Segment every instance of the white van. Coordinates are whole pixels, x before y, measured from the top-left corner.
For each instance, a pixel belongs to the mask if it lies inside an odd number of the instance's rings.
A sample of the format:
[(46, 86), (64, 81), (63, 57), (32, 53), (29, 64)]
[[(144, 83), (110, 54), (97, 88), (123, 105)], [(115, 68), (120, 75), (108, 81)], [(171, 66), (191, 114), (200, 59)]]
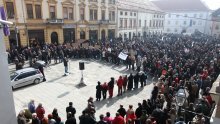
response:
[(37, 69), (31, 68), (27, 68), (19, 70), (18, 70), (11, 74), (10, 79), (11, 77), (11, 83), (12, 89), (14, 89), (24, 86), (31, 84), (37, 84), (43, 81), (43, 76), (41, 72)]

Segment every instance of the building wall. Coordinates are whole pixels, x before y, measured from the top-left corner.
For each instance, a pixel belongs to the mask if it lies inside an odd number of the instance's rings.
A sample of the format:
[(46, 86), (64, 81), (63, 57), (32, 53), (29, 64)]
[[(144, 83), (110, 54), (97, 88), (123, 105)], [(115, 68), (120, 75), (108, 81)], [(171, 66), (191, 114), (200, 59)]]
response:
[[(64, 42), (63, 30), (67, 28), (70, 28), (75, 32), (73, 41), (77, 41), (80, 37), (80, 33), (81, 31), (85, 31), (86, 35), (86, 39), (89, 39), (89, 30), (98, 30), (98, 39), (102, 38), (101, 37), (101, 31), (105, 29), (105, 34), (107, 38), (108, 36), (108, 29), (116, 29), (116, 20), (114, 21), (108, 21), (109, 19), (109, 11), (115, 11), (115, 17), (116, 19), (117, 9), (116, 4), (114, 4), (108, 3), (108, 0), (105, 0), (105, 3), (101, 3), (101, 0), (98, 0), (98, 2), (92, 2), (88, 0), (32, 0), (34, 1), (26, 0), (4, 0), (4, 5), (6, 9), (6, 2), (13, 2), (14, 6), (15, 18), (9, 20), (15, 23), (14, 24), (9, 30), (14, 31), (16, 26), (18, 27), (20, 42), (19, 44), (23, 46), (30, 45), (31, 40), (30, 37), (27, 32), (30, 30), (39, 30), (39, 29), (44, 31), (44, 41), (48, 43), (51, 43), (51, 33), (55, 31), (58, 35), (59, 44)], [(28, 19), (27, 14), (26, 5), (27, 3), (35, 5), (36, 4), (37, 4), (41, 5), (41, 9), (42, 13), (41, 14), (42, 18), (40, 19)], [(48, 19), (50, 19), (50, 15), (49, 6), (52, 6), (50, 5), (55, 6), (56, 18), (56, 19), (60, 19), (63, 20), (63, 23), (52, 23), (54, 24), (48, 23)], [(73, 7), (73, 20), (68, 20), (63, 18), (63, 6)], [(98, 19), (95, 21), (90, 21), (90, 11), (89, 13), (90, 8), (94, 8), (98, 10)], [(81, 22), (80, 15), (80, 10), (81, 6), (85, 8), (85, 20)], [(103, 24), (99, 23), (101, 19), (101, 10), (105, 10), (105, 19), (107, 23)], [(6, 47), (10, 49), (10, 46), (9, 37), (5, 37)]]
[[(180, 12), (167, 12), (166, 16), (165, 17), (165, 27), (164, 32), (167, 33), (175, 33), (179, 34), (182, 33), (183, 30), (187, 30), (186, 31), (185, 33), (190, 34), (194, 33), (197, 30), (203, 33), (211, 33), (209, 28), (211, 27), (207, 25), (211, 24), (208, 22), (209, 14), (210, 16), (209, 12), (197, 11), (190, 11), (185, 12), (184, 11)], [(207, 31), (207, 27), (208, 29), (209, 31)]]
[[(118, 12), (117, 26), (118, 30), (117, 35), (119, 37), (121, 36), (124, 41), (126, 35), (128, 39), (129, 37), (129, 33), (131, 33), (131, 38), (132, 40), (133, 36), (139, 36), (140, 34), (140, 38), (143, 38), (144, 36), (144, 32), (147, 36), (155, 34), (161, 34), (163, 33), (164, 25), (164, 13), (158, 12), (151, 12), (143, 11), (129, 10), (121, 8), (119, 8), (117, 14)], [(158, 26), (156, 26), (150, 25), (150, 22), (153, 23), (153, 21), (157, 21), (161, 23), (159, 27), (159, 23)], [(127, 20), (127, 28), (125, 27), (125, 23), (124, 25), (126, 18)], [(129, 27), (130, 23), (130, 20), (132, 20), (132, 27)], [(121, 20), (123, 20), (123, 24), (121, 28)], [(136, 26), (134, 26), (134, 20), (136, 20)], [(133, 13), (131, 17), (130, 13)], [(136, 13), (136, 16), (134, 16), (134, 13)], [(127, 14), (126, 16), (125, 14), (126, 12)], [(146, 20), (146, 25), (145, 23)], [(121, 14), (122, 12), (123, 14)], [(140, 24), (141, 22), (141, 26)]]
[(220, 39), (220, 17), (213, 17), (212, 19), (213, 21), (211, 31), (212, 36), (213, 36)]

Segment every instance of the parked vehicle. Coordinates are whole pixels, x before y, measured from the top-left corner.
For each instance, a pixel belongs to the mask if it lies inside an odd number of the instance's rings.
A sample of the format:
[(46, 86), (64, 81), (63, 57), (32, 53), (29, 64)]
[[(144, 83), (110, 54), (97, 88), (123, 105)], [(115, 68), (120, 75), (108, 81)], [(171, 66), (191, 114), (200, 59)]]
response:
[(43, 81), (43, 76), (41, 72), (37, 69), (31, 68), (27, 68), (19, 70), (18, 70), (11, 74), (10, 79), (11, 77), (11, 83), (12, 89), (14, 89), (28, 85), (33, 84), (37, 84)]

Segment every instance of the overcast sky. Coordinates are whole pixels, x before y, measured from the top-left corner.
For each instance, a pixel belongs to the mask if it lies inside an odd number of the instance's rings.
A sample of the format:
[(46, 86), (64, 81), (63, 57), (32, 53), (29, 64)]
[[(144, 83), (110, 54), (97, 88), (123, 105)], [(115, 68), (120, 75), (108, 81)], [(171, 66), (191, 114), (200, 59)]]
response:
[[(200, 0), (204, 2), (205, 2), (208, 7), (212, 10), (216, 10), (216, 9), (220, 8), (220, 0)], [(153, 1), (155, 0), (151, 0), (149, 1)]]

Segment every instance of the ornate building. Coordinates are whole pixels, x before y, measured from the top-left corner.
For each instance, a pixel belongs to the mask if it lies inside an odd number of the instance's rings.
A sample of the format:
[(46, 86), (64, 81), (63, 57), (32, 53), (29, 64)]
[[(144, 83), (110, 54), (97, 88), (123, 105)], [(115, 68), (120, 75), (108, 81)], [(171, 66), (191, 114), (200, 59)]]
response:
[(57, 43), (61, 44), (64, 42), (74, 42), (80, 39), (88, 40), (86, 39), (95, 40), (115, 37), (116, 19), (116, 15), (117, 9), (116, 5), (115, 0), (3, 0), (8, 19), (14, 23), (14, 25), (10, 27), (10, 31), (11, 35), (5, 38), (7, 48), (12, 48), (18, 44), (24, 46), (29, 46), (37, 44), (50, 43)]

